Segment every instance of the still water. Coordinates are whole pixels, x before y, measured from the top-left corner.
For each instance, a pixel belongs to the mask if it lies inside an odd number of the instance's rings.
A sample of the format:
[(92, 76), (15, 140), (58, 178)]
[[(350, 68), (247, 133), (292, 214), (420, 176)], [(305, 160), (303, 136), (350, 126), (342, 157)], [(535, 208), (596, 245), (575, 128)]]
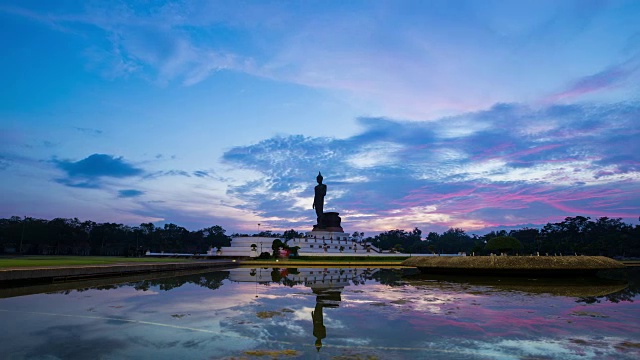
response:
[(640, 359), (640, 315), (638, 271), (630, 271), (625, 280), (563, 279), (552, 280), (467, 277), (423, 276), (410, 269), (322, 268), (273, 269), (269, 268), (238, 268), (229, 270), (175, 276), (155, 275), (154, 279), (129, 278), (126, 283), (108, 284), (109, 279), (94, 282), (0, 290), (0, 356), (4, 359), (94, 359), (150, 358), (157, 359), (516, 359)]

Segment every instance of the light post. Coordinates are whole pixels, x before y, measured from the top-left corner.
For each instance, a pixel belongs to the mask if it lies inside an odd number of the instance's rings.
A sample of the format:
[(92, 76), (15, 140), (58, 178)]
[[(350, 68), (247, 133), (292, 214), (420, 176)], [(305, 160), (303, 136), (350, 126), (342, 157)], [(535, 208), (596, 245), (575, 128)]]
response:
[(21, 256), (22, 252), (22, 246), (24, 237), (25, 229), (27, 218), (28, 217), (24, 216), (24, 220), (22, 222), (23, 226), (22, 227), (22, 231), (19, 248), (19, 253)]

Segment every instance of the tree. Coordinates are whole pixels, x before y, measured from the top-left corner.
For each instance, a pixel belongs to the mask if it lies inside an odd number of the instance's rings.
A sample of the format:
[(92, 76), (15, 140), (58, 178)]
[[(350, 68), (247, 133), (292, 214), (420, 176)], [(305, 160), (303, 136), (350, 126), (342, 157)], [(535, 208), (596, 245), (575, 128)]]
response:
[(201, 230), (203, 234), (205, 240), (207, 244), (206, 246), (211, 246), (215, 248), (226, 246), (224, 247), (230, 246), (231, 242), (231, 238), (225, 234), (227, 231), (220, 226), (215, 225), (210, 227)]
[(257, 234), (252, 235), (252, 236), (257, 237), (267, 237), (271, 238), (282, 237), (282, 235), (278, 233), (275, 233), (270, 230), (266, 230), (268, 231), (262, 231)]
[(282, 236), (285, 240), (285, 242), (288, 242), (290, 240), (297, 238), (303, 238), (304, 236), (304, 234), (298, 232), (293, 229), (284, 231)]
[(410, 247), (409, 250), (410, 253), (418, 254), (422, 254), (433, 253), (430, 248), (430, 246), (426, 240), (424, 241), (417, 242)]
[(298, 252), (300, 248), (300, 246), (292, 246), (294, 247), (289, 247), (289, 251), (290, 250), (292, 255), (295, 257), (299, 256), (299, 254)]
[(432, 246), (437, 253), (452, 253), (465, 252), (469, 253), (472, 252), (475, 244), (474, 240), (461, 229), (457, 228), (450, 228), (441, 235), (433, 232), (430, 232), (427, 237), (428, 244)]
[(277, 258), (279, 254), (279, 250), (282, 248), (284, 248), (285, 244), (279, 239), (275, 239), (272, 243), (273, 257), (276, 258)]
[(511, 230), (508, 235), (514, 237), (520, 241), (523, 247), (523, 252), (529, 254), (533, 254), (539, 251), (540, 231), (534, 228), (525, 228), (517, 230)]
[(522, 245), (519, 240), (514, 237), (508, 236), (500, 236), (490, 239), (486, 244), (485, 248), (490, 251), (497, 251), (501, 253), (506, 253), (514, 250), (518, 250), (522, 248)]
[(397, 245), (399, 244), (401, 249), (410, 249), (416, 244), (421, 242), (421, 229), (416, 228), (410, 232), (397, 229), (384, 232), (376, 236), (372, 241), (372, 243), (378, 246), (382, 250), (398, 249)]

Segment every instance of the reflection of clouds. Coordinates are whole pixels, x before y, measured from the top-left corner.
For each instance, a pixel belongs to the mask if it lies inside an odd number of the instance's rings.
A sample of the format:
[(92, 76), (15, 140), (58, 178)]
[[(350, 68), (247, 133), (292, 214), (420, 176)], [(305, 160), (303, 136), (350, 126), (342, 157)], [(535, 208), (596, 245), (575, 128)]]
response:
[[(178, 302), (172, 306), (177, 311), (189, 311), (193, 312), (200, 311), (213, 311), (226, 310), (240, 306), (244, 306), (254, 301), (254, 300), (245, 293), (240, 293), (234, 294), (217, 294), (203, 298), (201, 302), (195, 303), (182, 303)], [(162, 303), (157, 305), (162, 306)]]
[(323, 308), (324, 320), (324, 325), (329, 328), (334, 329), (345, 329), (349, 327), (339, 317), (338, 313), (333, 311), (335, 309), (327, 308)]
[[(538, 308), (538, 302), (560, 306), (566, 302), (565, 297), (533, 296), (516, 293), (506, 293), (499, 291), (490, 291), (481, 287), (458, 286), (447, 284), (436, 283), (431, 286), (420, 286), (386, 287), (382, 285), (369, 285), (364, 293), (348, 293), (345, 300), (355, 307), (361, 307), (374, 303), (384, 303), (385, 306), (371, 307), (371, 311), (375, 311), (377, 316), (386, 318), (386, 322), (397, 319), (411, 325), (412, 331), (434, 335), (448, 334), (456, 338), (482, 339), (488, 337), (509, 337), (564, 336), (568, 330), (565, 328), (566, 320), (547, 314), (556, 312)], [(595, 328), (604, 333), (632, 333), (637, 330), (638, 325), (625, 326), (623, 321), (608, 322), (596, 317), (585, 316), (579, 319), (570, 319), (574, 327), (580, 331), (591, 331)], [(566, 316), (571, 317), (572, 309)]]
[[(369, 280), (367, 284), (345, 287), (339, 307), (322, 309), (327, 335), (321, 353), (339, 349), (353, 349), (384, 355), (380, 358), (568, 358), (630, 358), (635, 348), (618, 349), (623, 342), (638, 343), (640, 324), (635, 303), (576, 304), (573, 298), (547, 295), (533, 296), (524, 293), (504, 291), (486, 286), (430, 281), (418, 285), (388, 286)], [(44, 348), (51, 338), (69, 343), (99, 338), (115, 346), (118, 341), (127, 341), (122, 353), (109, 353), (104, 357), (220, 358), (240, 355), (244, 350), (278, 346), (300, 350), (304, 359), (317, 352), (311, 346), (314, 340), (311, 312), (315, 310), (316, 296), (309, 287), (297, 286), (291, 288), (275, 284), (268, 286), (258, 285), (259, 298), (255, 298), (256, 284), (226, 282), (220, 289), (212, 290), (189, 284), (150, 296), (128, 297), (135, 293), (128, 287), (102, 291), (75, 292), (65, 296), (59, 294), (30, 296), (0, 300), (0, 327), (12, 330), (11, 337), (16, 343), (0, 343), (0, 352), (9, 349), (10, 355), (37, 346)], [(43, 314), (19, 315), (3, 311), (20, 307), (43, 309)], [(277, 311), (278, 315), (268, 318), (257, 317), (259, 311)], [(54, 356), (69, 358), (75, 357), (56, 348)], [(76, 335), (70, 327), (79, 329)], [(171, 317), (182, 313), (184, 317)]]
[[(278, 318), (277, 321), (273, 321), (273, 325), (277, 326), (281, 329), (285, 329), (288, 331), (292, 333), (296, 333), (301, 334), (305, 332), (305, 328), (298, 324), (292, 323), (294, 322), (286, 317), (285, 316), (284, 320), (280, 320), (283, 318)], [(309, 319), (311, 318), (310, 314), (309, 316), (308, 315)]]
[[(366, 293), (366, 298), (355, 298), (347, 297), (346, 301), (354, 303), (360, 303), (367, 304), (383, 302), (389, 306), (397, 307), (423, 313), (438, 314), (443, 312), (442, 306), (452, 303), (462, 300), (471, 301), (479, 297), (472, 294), (448, 294), (436, 288), (431, 289), (427, 288), (415, 288), (411, 286), (401, 287), (390, 287), (383, 285), (370, 285), (371, 291)], [(416, 291), (424, 291), (429, 292), (426, 294), (417, 294)]]
[(46, 341), (36, 345), (29, 346), (25, 356), (27, 358), (46, 358), (71, 359), (82, 359), (86, 358), (86, 354), (91, 354), (95, 358), (100, 358), (112, 356), (117, 356), (117, 353), (126, 349), (130, 346), (126, 340), (107, 336), (104, 332), (100, 331), (93, 325), (82, 325), (75, 324), (71, 325), (63, 325), (47, 327), (35, 332), (34, 335), (46, 339)]
[[(622, 339), (612, 338), (592, 337), (594, 338), (582, 338), (577, 341), (574, 339), (554, 339), (548, 338), (537, 340), (523, 340), (499, 339), (495, 342), (477, 342), (473, 345), (477, 346), (477, 354), (491, 358), (538, 357), (547, 358), (551, 353), (554, 358), (573, 359), (596, 358), (614, 358), (618, 359), (631, 358), (620, 352), (615, 346), (623, 341)], [(632, 357), (633, 354), (626, 354)]]
[(346, 338), (348, 339), (344, 339), (345, 344), (352, 346), (368, 346), (372, 344), (373, 343), (372, 339), (366, 338)]
[(154, 296), (159, 294), (160, 292), (151, 289), (144, 291), (140, 291), (136, 290), (132, 287), (123, 287), (117, 292), (101, 290), (73, 291), (70, 295), (79, 298), (96, 297), (101, 299), (105, 301), (116, 300), (124, 300), (134, 298), (149, 296)]
[(314, 309), (313, 307), (301, 307), (303, 308), (292, 309), (295, 311), (291, 314), (294, 321), (309, 321), (311, 318), (311, 312), (315, 310)]

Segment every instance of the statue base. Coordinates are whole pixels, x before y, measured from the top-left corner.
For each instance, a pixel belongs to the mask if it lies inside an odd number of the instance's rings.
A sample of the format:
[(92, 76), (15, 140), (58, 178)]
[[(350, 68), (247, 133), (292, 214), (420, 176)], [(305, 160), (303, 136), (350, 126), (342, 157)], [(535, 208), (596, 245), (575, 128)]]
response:
[(341, 226), (341, 219), (338, 212), (324, 212), (323, 215), (322, 224), (318, 224), (314, 225), (312, 231), (333, 232), (345, 232)]
[(325, 229), (315, 230), (307, 232), (305, 237), (310, 239), (323, 240), (331, 241), (338, 240), (345, 241), (345, 245), (350, 235), (341, 231), (330, 231)]
[(306, 233), (307, 237), (316, 239), (331, 240), (347, 240), (349, 235), (345, 233), (341, 225), (341, 219), (338, 212), (325, 212), (323, 215), (323, 220), (321, 225), (317, 224), (313, 226), (313, 230)]
[(343, 228), (341, 227), (321, 227), (317, 225), (314, 225), (312, 231), (319, 232), (344, 232)]

